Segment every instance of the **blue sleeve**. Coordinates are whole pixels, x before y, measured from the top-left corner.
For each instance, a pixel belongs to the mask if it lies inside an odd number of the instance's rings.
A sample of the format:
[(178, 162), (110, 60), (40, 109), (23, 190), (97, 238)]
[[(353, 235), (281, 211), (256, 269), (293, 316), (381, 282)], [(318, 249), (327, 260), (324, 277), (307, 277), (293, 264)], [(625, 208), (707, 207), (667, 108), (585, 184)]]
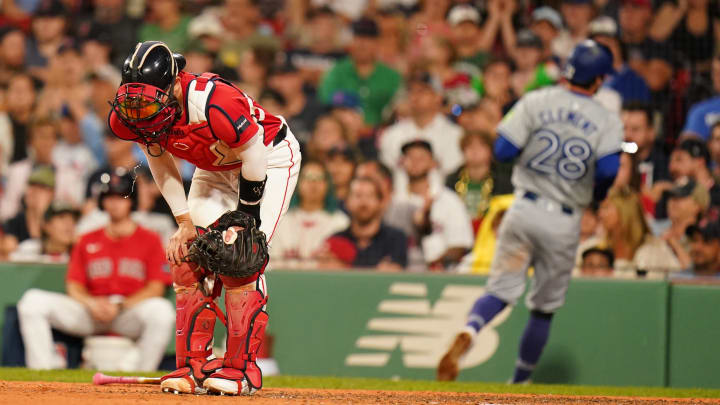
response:
[(709, 137), (709, 133), (707, 125), (705, 123), (704, 109), (698, 107), (701, 106), (695, 105), (690, 110), (688, 114), (685, 126), (682, 132), (684, 133), (688, 132), (696, 135), (707, 141)]
[(602, 157), (596, 161), (595, 181), (599, 181), (609, 179), (613, 180), (616, 176), (619, 169), (620, 163), (620, 151), (612, 154)]
[(104, 167), (107, 163), (107, 159), (103, 136), (103, 124), (94, 114), (88, 113), (79, 120), (79, 127), (82, 134), (84, 143), (88, 146), (98, 162), (99, 167)]
[(593, 192), (595, 201), (601, 201), (605, 199), (608, 191), (612, 185), (618, 172), (620, 164), (620, 151), (603, 157), (596, 161), (595, 184)]
[(498, 135), (497, 139), (494, 145), (494, 154), (496, 159), (500, 162), (507, 162), (511, 161), (515, 158), (521, 153), (521, 149), (516, 146), (503, 135)]

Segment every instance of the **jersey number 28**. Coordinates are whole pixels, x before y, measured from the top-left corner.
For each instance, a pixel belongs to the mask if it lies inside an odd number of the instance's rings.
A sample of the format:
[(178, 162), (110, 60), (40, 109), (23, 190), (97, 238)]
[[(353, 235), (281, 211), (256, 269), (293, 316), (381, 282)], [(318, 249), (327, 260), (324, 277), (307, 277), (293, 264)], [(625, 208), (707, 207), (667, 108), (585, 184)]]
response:
[[(592, 149), (588, 142), (581, 138), (575, 137), (568, 139), (561, 144), (558, 135), (551, 131), (547, 130), (540, 130), (533, 135), (540, 141), (544, 141), (548, 144), (543, 150), (529, 160), (528, 167), (539, 172), (546, 174), (550, 174), (557, 173), (564, 178), (570, 180), (578, 180), (584, 176), (587, 172), (587, 161), (592, 154)], [(562, 153), (553, 166), (552, 159), (557, 153)]]

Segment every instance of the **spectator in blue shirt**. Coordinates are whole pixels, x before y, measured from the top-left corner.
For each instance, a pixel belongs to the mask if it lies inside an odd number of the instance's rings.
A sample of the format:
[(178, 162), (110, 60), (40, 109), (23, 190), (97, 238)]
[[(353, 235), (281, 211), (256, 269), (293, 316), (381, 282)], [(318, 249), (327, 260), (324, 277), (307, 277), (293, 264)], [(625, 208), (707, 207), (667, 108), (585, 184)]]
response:
[(720, 83), (720, 55), (717, 55), (712, 62), (711, 79), (712, 77), (713, 90), (716, 95), (715, 97), (696, 103), (690, 108), (683, 131), (682, 136), (695, 136), (707, 141), (709, 140), (712, 126), (716, 122), (720, 120)]

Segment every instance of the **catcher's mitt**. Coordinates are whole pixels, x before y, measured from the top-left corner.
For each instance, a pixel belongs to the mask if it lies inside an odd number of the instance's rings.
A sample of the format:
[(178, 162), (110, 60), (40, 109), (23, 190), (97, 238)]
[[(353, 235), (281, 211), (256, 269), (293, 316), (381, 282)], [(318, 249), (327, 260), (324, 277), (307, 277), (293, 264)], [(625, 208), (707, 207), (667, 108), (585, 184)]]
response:
[(209, 230), (194, 240), (189, 249), (189, 254), (186, 260), (191, 261), (208, 270), (221, 275), (241, 278), (250, 276), (261, 271), (268, 259), (268, 249), (265, 234), (256, 227), (255, 219), (250, 215), (241, 211), (228, 211), (220, 217), (216, 223), (210, 226)]

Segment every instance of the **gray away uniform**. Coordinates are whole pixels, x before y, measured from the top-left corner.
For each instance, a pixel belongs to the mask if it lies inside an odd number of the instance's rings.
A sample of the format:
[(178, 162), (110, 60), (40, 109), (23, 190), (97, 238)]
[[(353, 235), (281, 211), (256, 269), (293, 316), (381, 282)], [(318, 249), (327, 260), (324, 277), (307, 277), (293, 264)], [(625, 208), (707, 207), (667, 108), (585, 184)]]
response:
[(519, 100), (498, 126), (498, 133), (521, 150), (513, 169), (512, 182), (516, 190), (515, 200), (505, 215), (499, 228), (495, 252), (486, 291), (513, 306), (524, 290), (528, 266), (534, 266), (534, 278), (525, 302), (529, 309), (550, 313), (563, 305), (577, 249), (582, 211), (592, 200), (596, 161), (604, 157), (619, 152), (623, 138), (622, 122), (617, 114), (609, 111), (589, 97), (572, 92), (561, 86), (554, 86), (529, 93)]

